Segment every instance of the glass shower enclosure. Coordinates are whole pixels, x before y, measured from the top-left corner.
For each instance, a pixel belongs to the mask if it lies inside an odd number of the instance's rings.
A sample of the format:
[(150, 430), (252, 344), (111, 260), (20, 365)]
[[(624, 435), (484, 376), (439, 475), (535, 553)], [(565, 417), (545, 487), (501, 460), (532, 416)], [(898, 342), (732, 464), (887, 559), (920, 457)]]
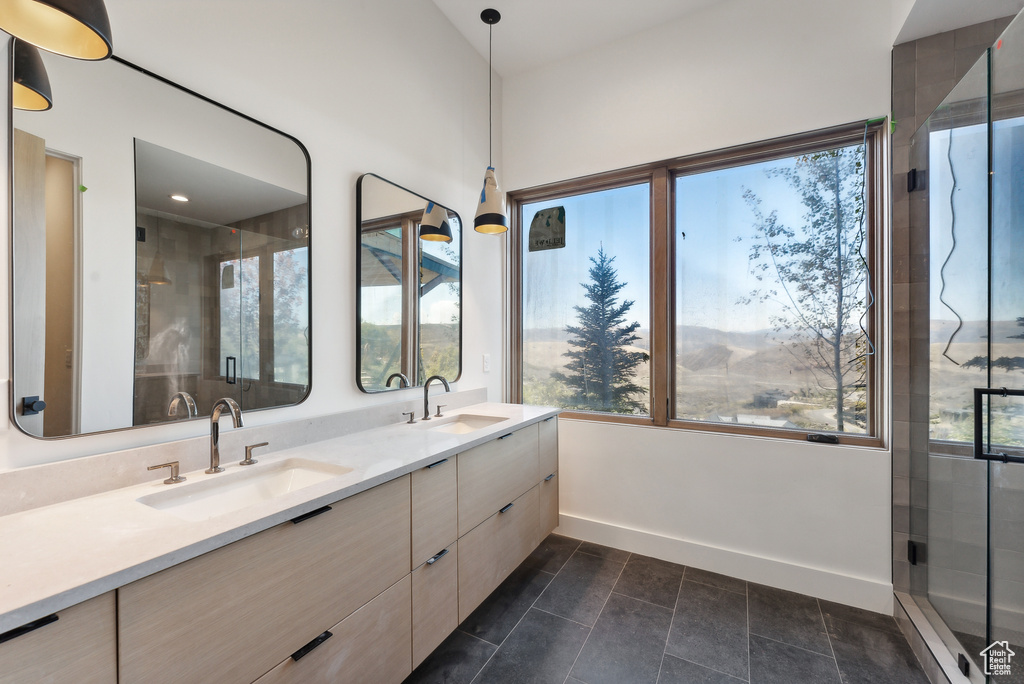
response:
[(911, 419), (927, 420), (927, 430), (911, 431), (911, 594), (970, 682), (1024, 682), (1024, 22), (1018, 17), (918, 130), (911, 142), (911, 251), (920, 276), (912, 287), (911, 357)]

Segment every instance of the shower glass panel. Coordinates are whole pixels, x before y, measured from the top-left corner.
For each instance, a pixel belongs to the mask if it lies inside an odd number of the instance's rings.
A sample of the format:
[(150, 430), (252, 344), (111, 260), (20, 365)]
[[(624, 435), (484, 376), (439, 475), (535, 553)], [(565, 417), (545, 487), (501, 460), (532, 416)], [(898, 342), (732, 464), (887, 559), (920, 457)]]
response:
[[(1024, 22), (1015, 20), (921, 127), (911, 141), (911, 225), (912, 281), (927, 286), (912, 294), (911, 341), (912, 366), (923, 368), (915, 359), (927, 359), (927, 373), (914, 373), (911, 379), (911, 420), (926, 424), (927, 430), (911, 430), (911, 593), (971, 682), (1024, 682), (1024, 664), (1000, 676), (995, 656), (1000, 647), (1024, 655), (1024, 460), (1012, 462), (1024, 453), (1024, 396), (1001, 395), (1001, 387), (1024, 389), (1024, 211)], [(975, 451), (975, 388), (983, 388), (978, 416), (984, 453)], [(991, 453), (1006, 454), (1005, 462), (980, 457)]]
[[(1024, 390), (1024, 23), (1017, 19), (991, 51), (992, 187), (991, 233), (989, 243), (990, 274), (987, 387)], [(1002, 396), (997, 393), (989, 395), (983, 425), (983, 445), (988, 453), (1007, 454), (1006, 462), (989, 461), (989, 582), (989, 631), (984, 646), (1003, 641), (1018, 657), (1009, 675), (992, 677), (995, 682), (1024, 682), (1024, 396)]]

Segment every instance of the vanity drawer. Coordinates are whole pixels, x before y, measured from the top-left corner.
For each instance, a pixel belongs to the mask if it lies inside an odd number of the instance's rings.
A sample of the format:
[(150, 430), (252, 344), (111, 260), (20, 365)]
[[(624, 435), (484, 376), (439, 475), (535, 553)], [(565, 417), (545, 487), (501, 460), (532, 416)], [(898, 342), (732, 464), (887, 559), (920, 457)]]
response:
[(558, 470), (558, 422), (557, 417), (551, 417), (539, 423), (539, 468), (537, 480), (541, 480), (550, 474)]
[(459, 540), (459, 622), (465, 620), (480, 603), (521, 563), (539, 543), (538, 516), (539, 484), (535, 486), (514, 501), (512, 507), (503, 512), (496, 512)]
[(4, 684), (19, 684), (42, 682), (73, 682), (77, 684), (117, 684), (117, 657), (114, 591), (57, 612), (57, 620), (0, 644), (0, 681)]
[(464, 535), (486, 519), (502, 506), (512, 501), (536, 484), (538, 468), (538, 428), (536, 424), (511, 433), (458, 455), (458, 520), (459, 536)]
[(448, 551), (432, 563), (424, 563), (412, 573), (412, 667), (416, 667), (459, 625), (458, 594), (458, 544), (454, 543), (446, 549), (436, 551), (435, 554)]
[(548, 479), (543, 479), (539, 484), (539, 516), (540, 520), (539, 539), (542, 540), (559, 525), (559, 480), (557, 470)]
[(418, 567), (429, 558), (456, 540), (458, 533), (457, 502), (457, 466), (455, 457), (451, 457), (411, 473), (412, 491), (412, 569)]
[(289, 657), (257, 680), (255, 684), (365, 684), (371, 682), (378, 684), (399, 684), (412, 670), (410, 658), (411, 646), (411, 621), (410, 616), (411, 578), (407, 576), (342, 621), (326, 630), (332, 635), (297, 660)]
[(333, 509), (297, 523), (287, 522), (121, 588), (118, 595), (120, 684), (172, 682), (251, 682), (307, 643), (310, 637), (327, 629), (409, 573), (410, 557), (410, 478), (405, 476), (331, 505)]

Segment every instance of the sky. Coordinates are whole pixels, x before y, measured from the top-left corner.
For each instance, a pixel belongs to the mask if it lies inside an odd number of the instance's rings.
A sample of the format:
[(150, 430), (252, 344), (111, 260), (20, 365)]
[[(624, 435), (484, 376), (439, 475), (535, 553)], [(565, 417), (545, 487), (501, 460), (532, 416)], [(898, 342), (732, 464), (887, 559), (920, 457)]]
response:
[[(957, 313), (964, 321), (986, 320), (988, 314), (988, 175), (987, 136), (985, 123), (929, 132), (928, 184), (930, 247), (930, 315), (933, 320), (956, 320)], [(994, 122), (993, 128), (993, 283), (993, 319), (1012, 320), (1024, 315), (1024, 268), (1020, 263), (1024, 251), (1024, 231), (1020, 227), (1024, 212), (1024, 194), (1021, 189), (1024, 172), (1020, 160), (1024, 154), (1024, 117)], [(942, 278), (947, 285), (942, 295)]]
[[(784, 179), (768, 175), (767, 169), (793, 165), (792, 159), (784, 159), (676, 178), (677, 317), (680, 324), (738, 331), (764, 330), (771, 327), (770, 316), (781, 312), (781, 306), (770, 303), (742, 307), (743, 315), (737, 315), (736, 303), (760, 285), (750, 273), (748, 257), (754, 232), (755, 215), (742, 196), (747, 188), (763, 199), (762, 212), (778, 211), (780, 218), (790, 225), (800, 225), (805, 207)], [(564, 205), (566, 220), (566, 248), (524, 253), (527, 276), (524, 280), (524, 323), (526, 328), (562, 328), (576, 319), (573, 305), (587, 305), (581, 282), (589, 282), (589, 260), (601, 246), (616, 259), (619, 280), (627, 283), (619, 297), (636, 301), (628, 314), (628, 322), (639, 321), (642, 328), (650, 328), (649, 295), (649, 185), (642, 184), (522, 206), (523, 225), (528, 227), (537, 210)]]

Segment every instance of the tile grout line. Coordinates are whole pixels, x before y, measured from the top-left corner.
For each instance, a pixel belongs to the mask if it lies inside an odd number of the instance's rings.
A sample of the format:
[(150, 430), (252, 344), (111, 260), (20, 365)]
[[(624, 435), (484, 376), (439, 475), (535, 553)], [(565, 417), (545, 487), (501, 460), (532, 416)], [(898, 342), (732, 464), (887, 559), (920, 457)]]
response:
[(566, 621), (577, 625), (582, 626), (588, 629), (592, 629), (592, 626), (587, 625), (584, 623), (579, 622), (555, 613), (533, 606), (532, 606), (527, 610), (536, 610), (539, 612), (559, 618)]
[(838, 659), (835, 654), (834, 648), (832, 644), (832, 639), (826, 621), (825, 622), (823, 611), (820, 604), (821, 603), (820, 599), (815, 598), (815, 602), (819, 609), (819, 614), (822, 619), (822, 624), (825, 630), (825, 632), (833, 658), (836, 664), (836, 669), (839, 676), (840, 684), (843, 680), (843, 676), (838, 664)]
[[(642, 599), (620, 592), (613, 591), (611, 593), (643, 603), (650, 606), (670, 611), (674, 614), (674, 605), (672, 608)], [(677, 592), (677, 600), (678, 598), (678, 590)]]
[[(497, 653), (501, 646), (512, 634), (519, 626), (539, 599), (547, 590), (551, 583), (555, 580), (572, 556), (577, 551), (573, 550), (555, 573), (553, 573), (551, 579), (531, 605), (527, 609), (515, 625), (497, 646), (494, 651), (483, 664), (470, 682), (470, 684), (477, 681), (480, 675), (491, 661)], [(582, 542), (575, 547), (578, 549)]]
[(799, 650), (822, 657), (827, 658), (831, 657), (835, 659), (834, 654), (830, 656), (827, 654), (781, 640), (782, 639), (770, 637), (765, 635), (752, 632), (749, 632), (750, 636), (757, 636), (762, 639), (775, 643)]
[(748, 683), (752, 681), (751, 669), (750, 644), (751, 639), (750, 618), (750, 592), (749, 582), (744, 582), (745, 594), (746, 618), (746, 627), (748, 639), (747, 651), (748, 665), (748, 674), (747, 681)]
[(685, 577), (687, 567), (684, 564), (677, 591), (676, 600), (672, 610), (672, 616), (670, 620), (669, 630), (666, 635), (661, 662), (659, 665), (659, 672), (656, 682), (660, 684), (663, 667), (667, 654), (667, 647), (674, 623), (674, 619), (679, 602), (679, 597)]
[(614, 588), (617, 584), (627, 564), (634, 554), (630, 553), (629, 554), (614, 582), (608, 596), (599, 612), (594, 624), (590, 629), (586, 638), (583, 643), (563, 681), (563, 684), (566, 684), (579, 658), (586, 646), (592, 633), (594, 628), (599, 620), (611, 596), (614, 592)]

